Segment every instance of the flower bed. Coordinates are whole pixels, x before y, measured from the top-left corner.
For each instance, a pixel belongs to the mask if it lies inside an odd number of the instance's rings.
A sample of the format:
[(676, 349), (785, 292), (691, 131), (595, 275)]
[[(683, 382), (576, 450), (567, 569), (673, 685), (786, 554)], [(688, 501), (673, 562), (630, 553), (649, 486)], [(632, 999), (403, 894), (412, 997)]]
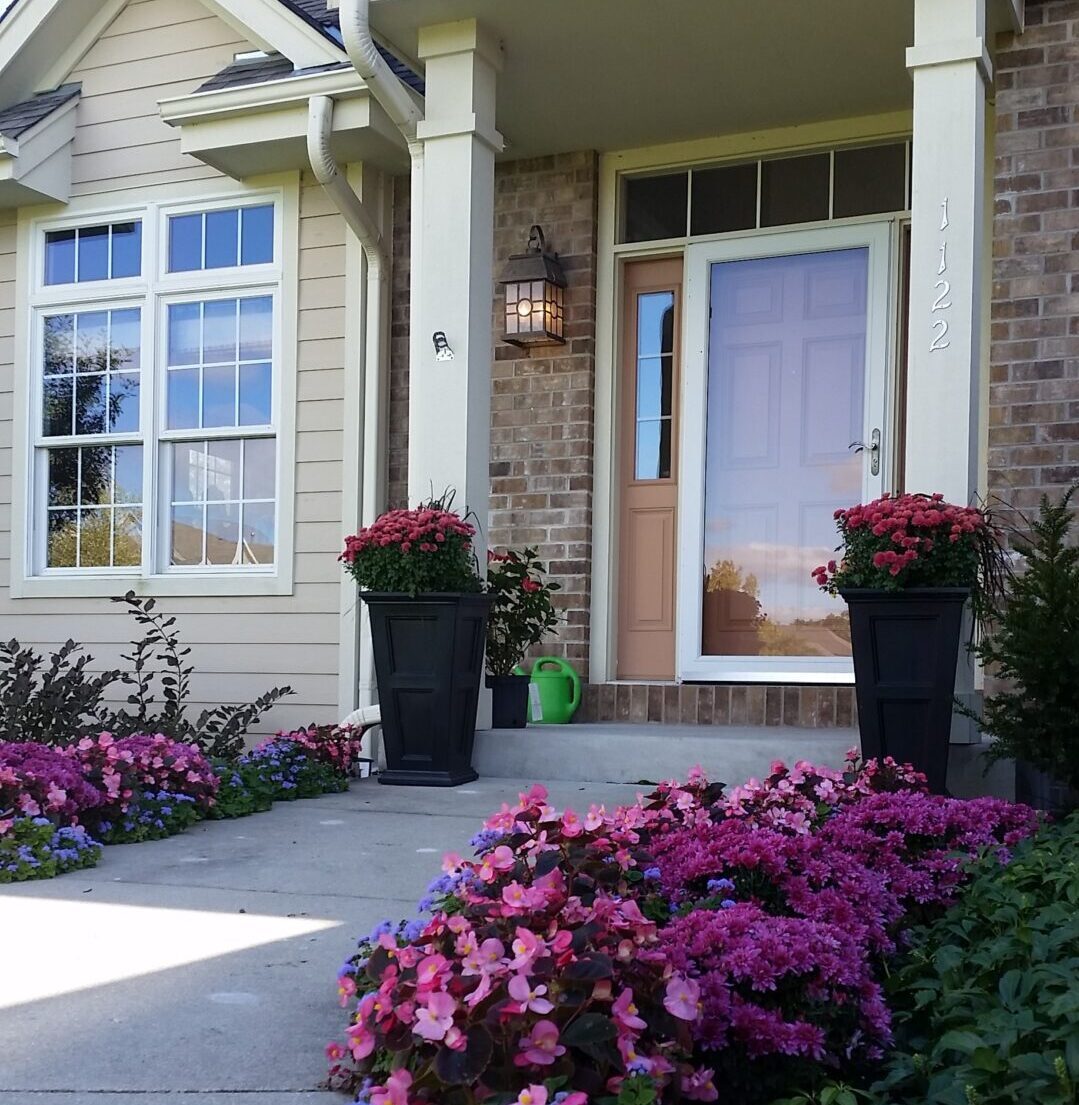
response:
[(55, 875), (78, 867), (93, 866), (100, 853), (99, 844), (127, 843), (165, 837), (180, 832), (206, 816), (239, 816), (267, 808), (276, 800), (306, 797), (348, 789), (348, 773), (360, 747), (356, 731), (314, 726), (277, 736), (236, 761), (209, 761), (196, 745), (171, 740), (160, 734), (137, 735), (118, 739), (105, 732), (63, 749), (32, 743), (0, 743), (0, 883)]
[(487, 821), (473, 861), (450, 854), (421, 907), (431, 914), (402, 926), (380, 926), (338, 975), (342, 1005), (353, 1007), (344, 1043), (330, 1044), (331, 1083), (377, 1105), (440, 1101), (542, 1104), (549, 1099), (579, 1105), (591, 1099), (631, 1105), (719, 1098), (752, 1105), (839, 1074), (862, 1077), (878, 1063), (891, 1041), (891, 1014), (880, 989), (885, 959), (904, 947), (909, 924), (939, 913), (956, 897), (971, 857), (988, 850), (997, 864), (1038, 825), (1034, 811), (989, 799), (964, 802), (926, 794), (917, 775), (892, 763), (859, 765), (852, 760), (844, 774), (800, 764), (725, 795), (698, 773), (617, 811), (555, 812), (537, 787)]

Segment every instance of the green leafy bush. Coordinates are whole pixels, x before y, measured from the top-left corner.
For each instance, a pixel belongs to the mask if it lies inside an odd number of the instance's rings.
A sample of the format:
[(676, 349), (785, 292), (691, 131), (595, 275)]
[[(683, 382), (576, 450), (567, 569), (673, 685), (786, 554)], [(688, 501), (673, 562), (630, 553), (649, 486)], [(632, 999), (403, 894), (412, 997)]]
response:
[(530, 547), (520, 552), (511, 550), (503, 554), (488, 552), (487, 593), (493, 597), (487, 623), (486, 663), (490, 675), (509, 676), (529, 648), (558, 626), (559, 618), (552, 601), (552, 594), (560, 589), (560, 584), (546, 580), (546, 570), (538, 558), (537, 549)]
[(1074, 516), (1070, 504), (1077, 487), (1073, 487), (1058, 503), (1042, 497), (1038, 517), (1029, 522), (1029, 534), (1012, 540), (1016, 552), (1025, 559), (1025, 569), (1013, 575), (989, 633), (974, 649), (982, 665), (994, 667), (1006, 686), (985, 698), (981, 726), (993, 738), (992, 757), (1021, 759), (1075, 789), (1079, 789), (1079, 614), (1079, 549), (1069, 542)]
[(995, 857), (984, 857), (959, 904), (935, 923), (912, 933), (908, 963), (893, 974), (887, 988), (895, 1017), (896, 1048), (887, 1063), (887, 1074), (873, 1087), (878, 1105), (1013, 1105), (1018, 1102), (1042, 1105), (1075, 1105), (1079, 1078), (1079, 815), (1075, 815), (1017, 846), (1012, 862), (1002, 867)]

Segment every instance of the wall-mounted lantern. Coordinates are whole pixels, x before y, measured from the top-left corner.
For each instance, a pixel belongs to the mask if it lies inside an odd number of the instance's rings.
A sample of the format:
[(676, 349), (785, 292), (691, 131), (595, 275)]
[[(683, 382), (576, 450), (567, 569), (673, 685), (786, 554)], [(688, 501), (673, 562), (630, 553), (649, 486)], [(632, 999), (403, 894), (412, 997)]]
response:
[(505, 293), (504, 342), (522, 347), (550, 344), (564, 344), (564, 292), (566, 280), (556, 254), (548, 252), (541, 226), (532, 225), (526, 251), (509, 257), (501, 280)]

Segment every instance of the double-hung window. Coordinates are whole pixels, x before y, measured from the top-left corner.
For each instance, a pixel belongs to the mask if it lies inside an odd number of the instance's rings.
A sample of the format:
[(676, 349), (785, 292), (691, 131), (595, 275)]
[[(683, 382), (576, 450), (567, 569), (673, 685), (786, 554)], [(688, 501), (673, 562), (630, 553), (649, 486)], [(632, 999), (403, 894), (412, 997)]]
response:
[(30, 574), (37, 576), (229, 576), (274, 574), (279, 554), (280, 299), (280, 201), (274, 196), (196, 206), (149, 206), (111, 218), (36, 228), (37, 254), (30, 334), (31, 389)]

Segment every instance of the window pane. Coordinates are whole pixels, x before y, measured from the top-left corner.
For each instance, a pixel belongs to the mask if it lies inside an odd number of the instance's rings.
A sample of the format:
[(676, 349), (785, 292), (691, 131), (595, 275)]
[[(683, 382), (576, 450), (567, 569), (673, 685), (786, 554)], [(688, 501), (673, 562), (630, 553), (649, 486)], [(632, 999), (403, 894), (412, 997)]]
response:
[(202, 427), (236, 426), (236, 368), (232, 365), (206, 367), (203, 372)]
[(115, 278), (138, 276), (141, 271), (141, 221), (112, 224), (112, 263), (111, 276)]
[(202, 214), (192, 214), (169, 217), (168, 272), (174, 272), (198, 270), (202, 268)]
[(90, 375), (76, 378), (75, 407), (75, 434), (101, 434), (107, 432), (106, 412), (107, 396), (107, 375)]
[(635, 478), (639, 480), (656, 479), (660, 477), (659, 457), (660, 441), (660, 420), (638, 422), (637, 430)]
[(140, 379), (138, 373), (112, 373), (109, 378), (109, 397), (108, 401), (109, 423), (109, 430), (116, 433), (137, 431), (139, 427)]
[(240, 365), (240, 395), (239, 424), (247, 426), (268, 425), (272, 422), (271, 365), (267, 363)]
[(239, 519), (240, 507), (239, 503), (209, 504), (206, 510), (206, 562), (210, 564), (223, 565), (237, 564), (241, 562), (239, 551)]
[(625, 224), (624, 241), (629, 242), (653, 240), (685, 236), (687, 228), (688, 174), (684, 172), (652, 177), (628, 178), (625, 183)]
[(43, 384), (43, 410), (42, 431), (45, 436), (65, 436), (73, 433), (73, 378), (69, 376), (46, 379)]
[(135, 445), (114, 448), (114, 471), (113, 502), (123, 504), (140, 504), (142, 500), (142, 446)]
[(172, 499), (173, 503), (200, 502), (205, 501), (205, 477), (206, 467), (204, 442), (180, 443), (172, 446), (173, 465), (172, 488)]
[(137, 308), (117, 310), (111, 312), (110, 351), (109, 365), (113, 371), (126, 370), (138, 370), (141, 366), (141, 311)]
[(218, 301), (208, 301), (203, 306), (202, 362), (206, 364), (227, 362), (234, 363), (236, 359), (237, 343), (237, 301), (233, 299)]
[(747, 164), (693, 171), (692, 178), (692, 200), (691, 233), (695, 235), (730, 232), (754, 228), (756, 223), (757, 177), (757, 162)]
[(78, 514), (73, 511), (50, 511), (48, 515), (48, 529), (47, 566), (51, 568), (62, 568), (75, 567), (77, 563), (78, 533)]
[(667, 358), (650, 357), (639, 359), (637, 374), (637, 408), (636, 413), (638, 420), (659, 418), (662, 412), (663, 370), (663, 361)]
[(74, 370), (74, 316), (70, 314), (46, 317), (44, 321), (44, 371), (45, 375), (60, 374), (71, 374)]
[(79, 282), (108, 279), (108, 262), (109, 226), (85, 227), (79, 229), (77, 235), (77, 278)]
[(242, 556), (244, 564), (273, 564), (275, 559), (274, 534), (275, 512), (274, 504), (270, 503), (255, 504), (245, 503), (243, 507), (243, 539)]
[(113, 566), (137, 566), (141, 563), (142, 541), (142, 509), (131, 507), (125, 507), (112, 511), (113, 529)]
[(198, 363), (201, 339), (200, 303), (184, 303), (182, 304), (170, 304), (168, 308), (168, 365), (190, 365)]
[(238, 210), (228, 210), (207, 212), (205, 220), (206, 248), (205, 253), (205, 268), (233, 267), (237, 265), (238, 255)]
[(107, 504), (111, 501), (112, 483), (112, 448), (107, 447), (80, 448), (79, 493), (79, 502), (81, 506)]
[(72, 230), (46, 232), (45, 281), (46, 285), (75, 282), (75, 242), (76, 232)]
[(273, 499), (275, 495), (275, 442), (273, 438), (248, 440), (244, 443), (243, 472), (243, 495), (245, 499)]
[(206, 501), (237, 500), (241, 499), (241, 468), (240, 463), (241, 445), (240, 441), (216, 441), (207, 443), (206, 464)]
[(48, 497), (47, 502), (49, 506), (73, 506), (77, 504), (78, 496), (78, 476), (79, 450), (74, 448), (48, 450)]
[(244, 299), (240, 301), (239, 355), (241, 360), (268, 360), (272, 355), (272, 298), (268, 296)]
[(638, 296), (638, 357), (673, 353), (674, 293), (664, 292), (643, 294)]
[(203, 522), (204, 506), (173, 506), (171, 512), (171, 546), (170, 563), (177, 566), (198, 565), (203, 562)]
[(199, 425), (199, 369), (170, 369), (167, 373), (167, 424), (169, 429), (185, 429), (194, 428)]
[(763, 161), (761, 169), (761, 226), (773, 226), (823, 220), (829, 218), (829, 154), (820, 154), (801, 157)]
[(261, 205), (242, 209), (242, 218), (241, 264), (246, 265), (273, 262), (273, 205)]
[(79, 513), (79, 567), (110, 567), (112, 562), (111, 545), (112, 529), (111, 510), (84, 510)]
[(899, 143), (893, 145), (835, 151), (833, 215), (837, 218), (904, 210), (905, 206), (905, 144)]
[(76, 349), (76, 371), (80, 373), (100, 373), (108, 370), (108, 311), (94, 311), (92, 312), (80, 312), (75, 319)]

